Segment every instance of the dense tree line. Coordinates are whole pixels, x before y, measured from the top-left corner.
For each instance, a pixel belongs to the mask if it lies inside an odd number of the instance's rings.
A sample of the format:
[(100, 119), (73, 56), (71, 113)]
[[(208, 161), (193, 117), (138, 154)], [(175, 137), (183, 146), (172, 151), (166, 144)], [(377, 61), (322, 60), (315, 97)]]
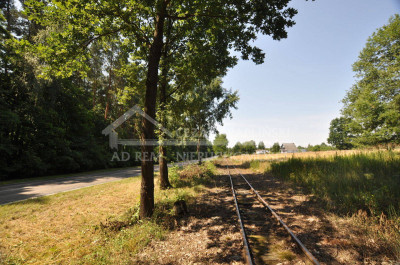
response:
[[(36, 71), (38, 63), (30, 57), (18, 52), (14, 45), (13, 41), (18, 40), (32, 41), (40, 27), (26, 18), (16, 7), (13, 1), (1, 1), (0, 26), (1, 41), (0, 52), (0, 123), (0, 149), (2, 154), (0, 160), (0, 179), (5, 179), (71, 172), (112, 166), (107, 156), (105, 140), (99, 133), (106, 124), (102, 116), (100, 104), (105, 99), (96, 96), (98, 106), (92, 106), (90, 94), (90, 83), (74, 76), (63, 79), (55, 78), (51, 80), (44, 80), (38, 79)], [(100, 83), (101, 77), (96, 77)]]
[(256, 144), (254, 140), (250, 140), (242, 143), (241, 142), (237, 142), (233, 147), (231, 151), (235, 154), (250, 154), (255, 153), (257, 148)]
[(397, 14), (390, 19), (388, 24), (377, 30), (368, 40), (358, 59), (353, 65), (353, 69), (356, 74), (357, 80), (353, 87), (348, 91), (346, 96), (343, 100), (344, 106), (342, 110), (342, 116), (333, 120), (331, 124), (328, 142), (341, 149), (348, 149), (354, 146), (388, 146), (392, 144), (398, 144), (400, 140), (400, 30), (400, 15)]
[(226, 154), (228, 150), (228, 146), (229, 142), (227, 138), (226, 134), (217, 134), (213, 142), (213, 151), (218, 155), (222, 155)]
[[(323, 143), (315, 145), (311, 145), (309, 144), (306, 149), (308, 151), (314, 151), (312, 152), (321, 151), (325, 151), (336, 150), (336, 148), (332, 146), (328, 145), (327, 144), (323, 142)], [(298, 150), (305, 149), (299, 146), (298, 149)]]

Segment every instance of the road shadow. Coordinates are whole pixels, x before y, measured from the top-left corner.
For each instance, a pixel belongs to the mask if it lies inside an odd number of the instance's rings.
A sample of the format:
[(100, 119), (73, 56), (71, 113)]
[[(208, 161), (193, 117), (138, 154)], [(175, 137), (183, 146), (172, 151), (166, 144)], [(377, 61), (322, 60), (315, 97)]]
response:
[[(112, 181), (120, 180), (132, 177), (136, 177), (140, 175), (140, 170), (134, 169), (127, 169), (125, 170), (121, 170), (115, 171), (73, 176), (56, 178), (55, 179), (39, 180), (30, 181), (19, 183), (9, 184), (0, 186), (0, 206), (6, 204), (15, 203), (13, 204), (40, 203), (46, 200), (43, 199), (38, 200), (39, 197), (70, 190), (80, 188), (91, 186), (90, 184), (96, 185), (95, 182), (106, 178), (112, 178)], [(51, 191), (52, 187), (54, 187), (54, 192)], [(83, 185), (76, 186), (76, 184), (81, 184)], [(99, 183), (97, 184), (102, 184), (107, 182)]]

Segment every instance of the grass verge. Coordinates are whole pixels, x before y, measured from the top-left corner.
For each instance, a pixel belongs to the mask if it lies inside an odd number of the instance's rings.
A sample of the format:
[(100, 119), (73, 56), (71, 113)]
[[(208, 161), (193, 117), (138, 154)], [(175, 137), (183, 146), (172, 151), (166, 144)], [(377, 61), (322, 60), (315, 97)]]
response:
[(195, 170), (192, 170), (193, 174), (182, 177), (181, 171), (175, 167), (171, 172), (171, 179), (176, 188), (163, 191), (156, 189), (156, 206), (153, 218), (146, 220), (138, 220), (138, 209), (140, 189), (140, 176), (77, 190), (0, 206), (0, 264), (124, 264), (132, 262), (135, 254), (148, 244), (152, 239), (162, 240), (174, 225), (173, 203), (179, 199), (185, 199), (188, 205), (203, 188), (198, 178), (202, 176), (203, 172), (211, 172), (209, 162)]

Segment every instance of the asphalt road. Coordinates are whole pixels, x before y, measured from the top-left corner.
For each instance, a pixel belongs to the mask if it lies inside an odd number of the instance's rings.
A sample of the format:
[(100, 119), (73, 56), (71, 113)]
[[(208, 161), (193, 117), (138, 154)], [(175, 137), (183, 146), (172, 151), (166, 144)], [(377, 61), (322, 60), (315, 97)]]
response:
[[(114, 171), (86, 174), (79, 173), (75, 176), (61, 177), (52, 179), (40, 180), (35, 180), (24, 182), (0, 186), (0, 205), (14, 202), (58, 193), (82, 188), (119, 180), (127, 178), (141, 175), (141, 168), (129, 168), (127, 169), (117, 169)], [(178, 165), (182, 165), (192, 163), (197, 161), (188, 161), (177, 163)], [(158, 165), (155, 166), (155, 171), (158, 171)]]

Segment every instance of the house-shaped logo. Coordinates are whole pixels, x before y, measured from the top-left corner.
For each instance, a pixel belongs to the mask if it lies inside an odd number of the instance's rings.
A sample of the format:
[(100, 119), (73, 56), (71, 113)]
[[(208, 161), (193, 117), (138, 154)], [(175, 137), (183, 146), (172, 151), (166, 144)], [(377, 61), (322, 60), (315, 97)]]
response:
[(122, 115), (116, 120), (102, 131), (102, 134), (109, 136), (109, 145), (111, 149), (118, 149), (118, 145), (139, 146), (143, 144), (150, 145), (158, 145), (158, 140), (147, 140), (144, 142), (138, 139), (119, 139), (116, 130), (118, 127), (134, 115), (139, 114), (140, 115), (152, 123), (161, 130), (168, 136), (170, 137), (172, 136), (170, 132), (159, 124), (159, 123), (148, 115), (137, 105), (136, 105), (130, 109)]

